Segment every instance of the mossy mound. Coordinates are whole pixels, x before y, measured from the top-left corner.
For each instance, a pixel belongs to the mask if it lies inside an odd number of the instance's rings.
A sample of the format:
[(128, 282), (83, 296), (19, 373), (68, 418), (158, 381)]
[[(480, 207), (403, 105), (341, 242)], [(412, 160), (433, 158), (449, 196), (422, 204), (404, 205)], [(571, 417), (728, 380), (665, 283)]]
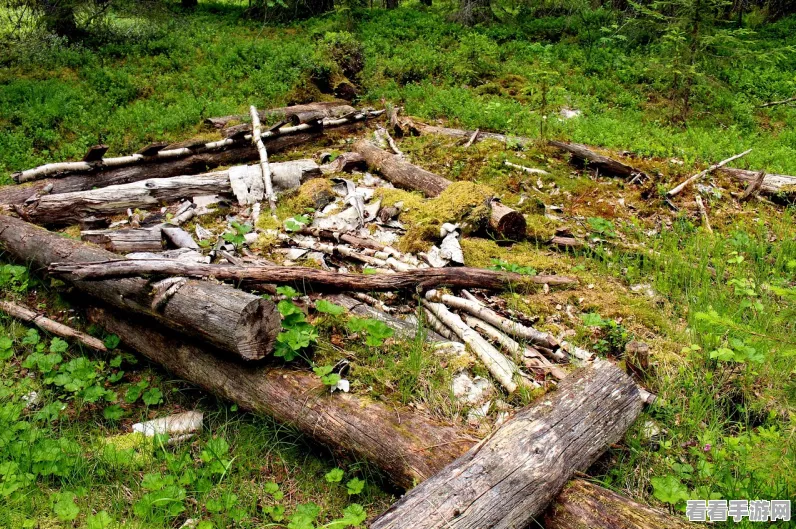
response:
[(294, 211), (298, 213), (304, 212), (308, 209), (321, 209), (333, 201), (335, 197), (330, 181), (324, 178), (314, 178), (302, 184), (295, 195), (290, 198), (290, 203), (289, 207)]
[(445, 222), (459, 223), (464, 234), (473, 233), (485, 227), (488, 221), (490, 212), (488, 201), (495, 194), (489, 187), (469, 182), (455, 182), (434, 199), (424, 200), (419, 194), (393, 189), (379, 189), (376, 194), (382, 199), (382, 207), (391, 206), (398, 202), (404, 202), (400, 219), (407, 227), (407, 231), (399, 243), (400, 249), (406, 252), (427, 251), (432, 243), (438, 241), (440, 228)]

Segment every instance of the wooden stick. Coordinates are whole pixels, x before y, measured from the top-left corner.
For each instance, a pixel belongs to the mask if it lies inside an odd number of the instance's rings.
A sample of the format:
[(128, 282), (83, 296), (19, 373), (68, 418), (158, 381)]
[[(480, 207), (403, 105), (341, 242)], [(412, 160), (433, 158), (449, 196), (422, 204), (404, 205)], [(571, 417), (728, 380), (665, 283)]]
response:
[(476, 129), (465, 144), (464, 143), (464, 148), (466, 149), (470, 147), (477, 139), (480, 132), (480, 129)]
[(536, 168), (532, 168), (512, 163), (506, 160), (503, 164), (509, 167), (521, 170), (530, 174), (547, 175), (550, 173), (546, 171), (541, 169)]
[(700, 195), (696, 193), (695, 199), (696, 203), (701, 215), (703, 225), (708, 233), (713, 233), (706, 208), (702, 199)]
[(11, 316), (27, 323), (31, 323), (42, 329), (55, 335), (77, 341), (94, 350), (107, 353), (107, 349), (103, 341), (46, 317), (43, 315), (25, 306), (8, 301), (0, 301), (0, 309)]
[(272, 216), (276, 217), (276, 203), (267, 152), (264, 144), (262, 140), (261, 127), (259, 116), (255, 106), (251, 105), (250, 110), (253, 131), (252, 136), (252, 140), (258, 151), (260, 159), (260, 165), (262, 173), (262, 177), (265, 187), (265, 195), (269, 202)]
[(754, 179), (748, 185), (742, 196), (740, 197), (739, 201), (744, 202), (752, 198), (758, 194), (762, 186), (766, 176), (765, 170), (761, 170)]
[(471, 328), (457, 315), (451, 312), (443, 305), (439, 303), (433, 303), (422, 299), (423, 306), (443, 323), (449, 327), (463, 342), (469, 346), (499, 383), (505, 388), (508, 393), (512, 393), (517, 389), (517, 385), (514, 381), (514, 376), (520, 372), (517, 365), (502, 354), (487, 341)]
[(240, 281), (254, 284), (261, 283), (295, 284), (307, 289), (313, 288), (358, 291), (383, 291), (419, 288), (424, 291), (428, 289), (445, 285), (450, 287), (500, 289), (516, 287), (525, 284), (569, 285), (577, 280), (561, 276), (524, 276), (515, 273), (464, 267), (420, 269), (386, 275), (344, 274), (304, 267), (258, 266), (244, 267), (181, 262), (158, 259), (143, 260), (110, 260), (76, 263), (53, 263), (50, 267), (51, 272), (64, 275), (73, 280), (96, 280), (147, 275), (166, 276), (212, 277), (219, 280)]
[(752, 151), (752, 148), (739, 154), (735, 155), (716, 164), (711, 166), (704, 170), (690, 177), (667, 193), (667, 197), (670, 198), (678, 194), (689, 185), (707, 175), (729, 163), (746, 155)]
[(780, 105), (785, 104), (796, 101), (796, 96), (783, 100), (769, 102), (759, 105), (759, 108), (763, 108)]
[(635, 386), (628, 376), (608, 362), (598, 361), (591, 365), (580, 369), (560, 383), (558, 389), (525, 408), (494, 433), (434, 476), (414, 488), (370, 525), (371, 529), (462, 529), (493, 528), (506, 529), (531, 527), (535, 517), (541, 514), (571, 477), (588, 469), (611, 444), (620, 440), (641, 411), (642, 404)]
[[(50, 176), (62, 176), (69, 174), (94, 171), (101, 169), (124, 167), (132, 165), (174, 160), (196, 154), (219, 151), (232, 147), (241, 141), (252, 143), (251, 135), (247, 135), (239, 140), (229, 138), (204, 144), (190, 148), (164, 149), (157, 152), (154, 156), (148, 157), (140, 154), (136, 154), (114, 158), (105, 158), (98, 162), (60, 162), (47, 164), (31, 169), (12, 174), (17, 184)], [(323, 122), (323, 128), (336, 127), (378, 116), (385, 111), (364, 111), (352, 116), (336, 119), (326, 118)], [(273, 131), (265, 131), (260, 135), (263, 140), (279, 136), (293, 134), (309, 131), (316, 125), (304, 123), (296, 126), (286, 127)]]

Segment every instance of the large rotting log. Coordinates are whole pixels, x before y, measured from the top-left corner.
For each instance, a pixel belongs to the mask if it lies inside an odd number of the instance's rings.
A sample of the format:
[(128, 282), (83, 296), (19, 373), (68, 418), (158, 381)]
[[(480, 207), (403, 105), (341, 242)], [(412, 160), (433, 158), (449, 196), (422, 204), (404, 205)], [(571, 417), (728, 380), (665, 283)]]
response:
[(321, 443), (334, 449), (376, 464), (399, 486), (407, 488), (430, 477), (440, 469), (439, 460), (452, 461), (476, 441), (460, 429), (442, 424), (416, 412), (384, 405), (364, 397), (341, 393), (330, 394), (328, 389), (313, 373), (286, 369), (250, 366), (222, 359), (205, 348), (188, 341), (176, 339), (149, 325), (105, 309), (93, 308), (87, 312), (90, 320), (119, 336), (124, 343), (178, 376), (214, 394), (239, 404), (242, 408), (270, 416), (283, 423), (288, 424)]
[[(270, 353), (281, 327), (280, 317), (273, 303), (252, 294), (225, 285), (179, 278), (166, 280), (153, 284), (141, 277), (100, 281), (74, 281), (74, 286), (79, 290), (112, 305), (152, 317), (171, 328), (202, 339), (236, 357), (251, 360), (263, 358)], [(0, 216), (0, 245), (17, 260), (26, 262), (39, 269), (45, 269), (55, 261), (75, 263), (118, 258), (115, 254), (47, 231), (25, 222), (8, 216)]]
[[(267, 120), (272, 118), (292, 120), (293, 116), (309, 112), (318, 112), (323, 115), (320, 117), (338, 118), (356, 111), (354, 108), (344, 101), (335, 101), (331, 102), (318, 102), (306, 104), (262, 110), (258, 112), (260, 120)], [(230, 115), (227, 116), (207, 118), (205, 121), (206, 124), (215, 128), (222, 128), (227, 126), (230, 122), (247, 120), (249, 116), (239, 115)]]
[(522, 410), (484, 442), (480, 443), (432, 477), (412, 490), (372, 524), (371, 529), (431, 529), (497, 528), (509, 529), (530, 527), (535, 517), (541, 514), (575, 472), (586, 470), (611, 444), (620, 440), (641, 411), (642, 403), (634, 382), (616, 367), (606, 361), (598, 361), (573, 373), (561, 382), (557, 391)]
[[(221, 359), (207, 348), (173, 336), (134, 317), (95, 307), (88, 311), (89, 320), (120, 337), (123, 343), (180, 377), (214, 394), (235, 402), (245, 409), (270, 416), (283, 423), (288, 424), (330, 448), (375, 463), (397, 485), (408, 489), (429, 478), (476, 445), (477, 441), (464, 430), (435, 421), (414, 410), (398, 409), (355, 395), (335, 393), (331, 396), (312, 373), (284, 369), (249, 366)], [(649, 515), (650, 508), (622, 497), (625, 516), (617, 518), (616, 529), (644, 529), (655, 527), (679, 527), (672, 516), (662, 518), (666, 523), (635, 526), (625, 521), (642, 520)], [(571, 482), (586, 491), (597, 489), (590, 497), (598, 503), (607, 491), (576, 479)], [(592, 517), (583, 517), (581, 523), (559, 526), (568, 528), (604, 527), (588, 525)], [(565, 499), (552, 505), (552, 509), (573, 510), (573, 516), (579, 516)], [(610, 393), (599, 388), (598, 396)]]
[(528, 276), (507, 272), (465, 267), (445, 268), (427, 268), (389, 274), (368, 275), (362, 274), (339, 273), (306, 267), (262, 266), (244, 266), (192, 263), (161, 259), (109, 260), (90, 262), (82, 260), (75, 262), (68, 261), (51, 264), (50, 271), (64, 276), (71, 280), (99, 280), (147, 275), (166, 276), (210, 277), (219, 280), (239, 282), (249, 285), (266, 284), (286, 284), (295, 285), (304, 290), (361, 291), (386, 291), (412, 289), (425, 290), (438, 287), (499, 289), (516, 288), (530, 284), (567, 285), (577, 283), (577, 280), (563, 276)]
[(114, 230), (89, 230), (81, 231), (81, 241), (88, 242), (98, 245), (109, 251), (117, 253), (150, 252), (158, 252), (163, 249), (162, 238), (162, 231), (160, 226), (156, 226), (151, 228), (138, 228)]
[[(402, 157), (395, 155), (377, 147), (367, 140), (361, 140), (354, 146), (354, 150), (362, 156), (370, 167), (378, 171), (389, 181), (395, 185), (402, 188), (419, 191), (429, 197), (436, 197), (453, 182), (452, 181), (416, 166), (406, 161)], [(492, 209), (489, 226), (496, 232), (506, 238), (515, 240), (525, 237), (527, 224), (523, 215), (493, 199), (491, 203)]]
[(612, 491), (583, 480), (573, 480), (565, 488), (545, 514), (545, 529), (575, 529), (579, 528), (600, 529), (693, 529), (694, 524), (679, 519), (659, 510), (641, 505)]
[[(186, 175), (168, 178), (156, 178), (125, 184), (69, 193), (44, 195), (22, 209), (22, 215), (33, 222), (46, 225), (62, 225), (77, 221), (83, 217), (112, 215), (125, 212), (130, 208), (146, 209), (159, 206), (163, 204), (200, 195), (219, 194), (232, 194), (235, 190), (233, 173), (237, 174), (240, 168), (244, 174), (239, 180), (250, 178), (261, 178), (259, 166), (239, 166), (231, 169), (196, 175)], [(311, 160), (298, 160), (286, 162), (270, 164), (275, 189), (279, 191), (294, 189), (300, 185), (302, 179), (320, 173), (318, 166)]]
[[(38, 195), (67, 193), (135, 182), (147, 179), (162, 178), (201, 173), (222, 166), (237, 164), (260, 159), (257, 150), (251, 145), (247, 143), (234, 146), (221, 151), (200, 153), (166, 162), (145, 164), (114, 168), (97, 168), (94, 172), (41, 180), (25, 185), (12, 185), (0, 187), (0, 204), (22, 204)], [(274, 154), (321, 137), (321, 131), (311, 131), (298, 134), (274, 137), (264, 140), (269, 152)]]

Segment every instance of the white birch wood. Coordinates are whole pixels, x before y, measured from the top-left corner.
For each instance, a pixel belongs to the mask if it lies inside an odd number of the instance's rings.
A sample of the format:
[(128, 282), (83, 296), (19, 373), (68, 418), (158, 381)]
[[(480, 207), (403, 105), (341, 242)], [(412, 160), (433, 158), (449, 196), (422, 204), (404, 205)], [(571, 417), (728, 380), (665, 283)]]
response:
[(667, 193), (667, 197), (672, 197), (678, 194), (686, 188), (687, 186), (727, 164), (748, 154), (752, 151), (752, 148), (739, 154), (733, 156), (709, 167), (702, 171), (693, 175)]
[[(275, 216), (276, 201), (266, 149), (262, 139), (260, 118), (254, 105), (250, 106), (250, 113), (252, 120), (252, 141), (258, 151), (260, 158), (260, 165), (262, 172), (262, 182), (264, 186), (265, 197), (269, 203), (271, 214)], [(259, 190), (260, 200), (262, 197), (262, 187), (258, 184), (254, 184), (250, 190), (250, 194), (258, 202), (257, 196)]]

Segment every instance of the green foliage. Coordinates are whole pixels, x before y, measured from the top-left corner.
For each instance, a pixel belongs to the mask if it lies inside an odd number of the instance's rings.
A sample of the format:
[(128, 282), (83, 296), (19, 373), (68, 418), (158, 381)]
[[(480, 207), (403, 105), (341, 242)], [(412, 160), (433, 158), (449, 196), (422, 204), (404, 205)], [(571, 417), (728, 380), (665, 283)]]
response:
[(489, 267), (490, 270), (511, 272), (523, 275), (534, 276), (538, 273), (533, 267), (525, 266), (521, 266), (514, 263), (509, 263), (499, 259), (492, 259), (492, 266)]
[(313, 368), (314, 373), (321, 378), (321, 381), (326, 385), (331, 387), (335, 387), (340, 381), (342, 377), (338, 374), (332, 372), (334, 368), (333, 366), (319, 366)]
[(615, 320), (602, 318), (598, 313), (587, 313), (582, 316), (584, 326), (596, 329), (596, 335), (592, 345), (594, 350), (604, 355), (611, 354), (617, 356), (623, 356), (625, 347), (631, 339), (629, 331), (622, 325)]
[(8, 264), (0, 265), (0, 288), (19, 294), (23, 293), (28, 290), (29, 278), (27, 268), (23, 266), (12, 265)]
[(394, 330), (381, 321), (370, 318), (365, 318), (351, 317), (347, 324), (348, 329), (354, 333), (363, 333), (366, 337), (365, 341), (368, 346), (375, 347), (381, 347), (384, 343), (384, 341), (394, 335)]
[(328, 483), (338, 483), (342, 481), (344, 474), (343, 470), (339, 468), (334, 468), (325, 475), (325, 478)]
[(230, 223), (232, 231), (228, 231), (222, 234), (222, 238), (226, 241), (234, 245), (236, 249), (241, 247), (245, 241), (245, 235), (251, 232), (253, 228), (248, 224), (241, 224), (234, 221)]
[(616, 229), (614, 223), (609, 220), (599, 217), (587, 217), (587, 222), (593, 234), (599, 236), (611, 238), (616, 238), (617, 236)]
[(310, 223), (310, 218), (305, 215), (296, 215), (296, 216), (286, 219), (284, 225), (286, 231), (291, 232), (299, 231), (300, 230)]
[(345, 313), (346, 309), (343, 307), (330, 302), (324, 299), (320, 299), (315, 302), (315, 307), (318, 312), (331, 315), (332, 316), (339, 316)]
[(282, 317), (282, 331), (277, 337), (277, 342), (275, 348), (274, 355), (280, 357), (289, 362), (300, 356), (303, 350), (309, 347), (317, 341), (318, 335), (317, 331), (314, 326), (306, 321), (306, 317), (303, 311), (291, 301), (287, 300), (283, 300), (278, 303), (277, 307)]

